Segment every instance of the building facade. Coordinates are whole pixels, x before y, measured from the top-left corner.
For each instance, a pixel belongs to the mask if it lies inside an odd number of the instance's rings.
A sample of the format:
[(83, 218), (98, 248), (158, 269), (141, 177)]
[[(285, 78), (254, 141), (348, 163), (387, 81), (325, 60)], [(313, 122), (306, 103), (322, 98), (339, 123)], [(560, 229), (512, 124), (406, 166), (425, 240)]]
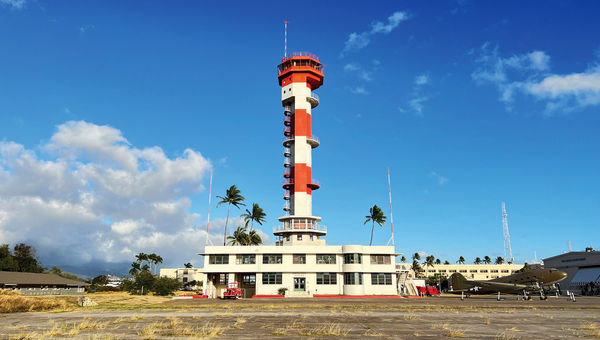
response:
[(0, 289), (7, 289), (19, 291), (22, 295), (83, 295), (86, 287), (90, 285), (84, 282), (67, 279), (54, 274), (0, 271)]
[(312, 134), (312, 110), (319, 105), (319, 97), (313, 92), (323, 84), (323, 66), (317, 56), (303, 52), (285, 56), (277, 69), (284, 115), (283, 160), (284, 215), (279, 218), (281, 224), (272, 230), (276, 238), (275, 246), (206, 246), (204, 256), (205, 293), (210, 297), (219, 297), (227, 287), (228, 282), (239, 282), (246, 298), (256, 295), (278, 295), (281, 289), (285, 289), (287, 297), (305, 297), (317, 295), (397, 295), (397, 284), (394, 248), (389, 246), (327, 246), (325, 239), (327, 228), (321, 224), (321, 217), (312, 214), (312, 193), (321, 186), (312, 176), (312, 150), (320, 145), (319, 139)]
[(600, 251), (596, 251), (589, 247), (584, 251), (573, 251), (543, 259), (545, 268), (554, 268), (567, 273), (567, 277), (559, 283), (563, 291), (568, 289), (580, 293), (587, 294), (587, 289), (592, 289), (596, 294), (599, 290), (596, 287), (600, 286)]
[(184, 286), (190, 283), (195, 281), (197, 283), (189, 288), (191, 289), (197, 289), (201, 287), (204, 279), (203, 270), (202, 268), (160, 268), (160, 277), (167, 277), (179, 280)]
[[(432, 267), (427, 267), (422, 264), (423, 272), (421, 276), (428, 277), (436, 275), (440, 275), (444, 277), (448, 277), (455, 273), (460, 273), (468, 279), (475, 280), (487, 280), (510, 275), (523, 268), (524, 264), (510, 264), (506, 263), (504, 264), (437, 264)], [(408, 263), (400, 263), (395, 265), (399, 272), (407, 272), (407, 278), (414, 278), (416, 273), (411, 269), (412, 265)]]

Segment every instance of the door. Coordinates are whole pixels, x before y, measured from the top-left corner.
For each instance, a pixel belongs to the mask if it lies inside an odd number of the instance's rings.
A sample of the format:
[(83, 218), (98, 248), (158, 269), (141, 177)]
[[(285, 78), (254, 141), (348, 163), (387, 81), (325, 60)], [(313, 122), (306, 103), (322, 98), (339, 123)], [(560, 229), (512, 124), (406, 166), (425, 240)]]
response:
[(294, 278), (294, 291), (305, 291), (305, 278)]

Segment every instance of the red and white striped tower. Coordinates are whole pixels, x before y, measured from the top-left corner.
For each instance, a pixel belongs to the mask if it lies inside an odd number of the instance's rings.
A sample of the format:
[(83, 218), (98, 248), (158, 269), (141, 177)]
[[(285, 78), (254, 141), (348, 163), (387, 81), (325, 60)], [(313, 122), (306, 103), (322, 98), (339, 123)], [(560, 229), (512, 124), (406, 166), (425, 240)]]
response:
[(319, 104), (319, 98), (313, 91), (319, 88), (323, 83), (323, 66), (317, 56), (306, 52), (295, 52), (285, 56), (278, 68), (278, 78), (282, 91), (282, 104), (284, 108), (284, 137), (283, 141), (284, 151), (284, 198), (285, 202), (284, 209), (286, 215), (279, 218), (283, 225), (275, 229), (274, 234), (280, 238), (276, 243), (280, 245), (307, 244), (322, 244), (321, 237), (326, 235), (326, 227), (317, 224), (322, 218), (312, 215), (312, 192), (321, 186), (312, 177), (312, 162), (311, 155), (312, 149), (319, 146), (319, 140), (312, 135), (311, 124), (311, 110)]

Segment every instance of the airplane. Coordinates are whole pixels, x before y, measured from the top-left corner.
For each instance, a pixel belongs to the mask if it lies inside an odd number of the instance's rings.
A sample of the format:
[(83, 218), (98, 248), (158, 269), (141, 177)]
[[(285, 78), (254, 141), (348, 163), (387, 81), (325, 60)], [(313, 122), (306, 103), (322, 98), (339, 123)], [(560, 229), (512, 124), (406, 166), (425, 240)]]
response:
[(520, 271), (510, 275), (489, 280), (469, 280), (459, 273), (452, 274), (449, 279), (450, 289), (450, 293), (459, 293), (462, 295), (461, 299), (464, 299), (465, 293), (468, 298), (472, 294), (481, 294), (498, 293), (497, 299), (500, 300), (500, 293), (513, 294), (522, 294), (524, 299), (531, 299), (527, 295), (528, 292), (540, 292), (540, 299), (544, 300), (547, 298), (545, 292), (552, 289), (560, 289), (557, 285), (557, 283), (567, 277), (567, 273), (558, 270), (554, 268), (540, 268), (538, 269), (532, 269), (528, 271)]

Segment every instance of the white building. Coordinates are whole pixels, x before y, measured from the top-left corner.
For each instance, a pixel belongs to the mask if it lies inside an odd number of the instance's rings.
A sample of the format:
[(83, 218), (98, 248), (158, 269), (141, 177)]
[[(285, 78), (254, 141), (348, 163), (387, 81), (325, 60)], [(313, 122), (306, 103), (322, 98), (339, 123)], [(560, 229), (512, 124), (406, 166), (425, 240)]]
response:
[(210, 297), (222, 296), (228, 282), (235, 281), (240, 283), (246, 297), (257, 295), (278, 295), (279, 288), (287, 288), (286, 296), (343, 295), (397, 295), (397, 284), (394, 248), (389, 246), (327, 246), (325, 242), (326, 227), (320, 224), (321, 218), (312, 214), (312, 192), (320, 188), (320, 184), (312, 178), (312, 149), (320, 145), (319, 139), (312, 135), (311, 124), (311, 110), (319, 104), (319, 97), (312, 92), (323, 84), (323, 67), (318, 57), (308, 53), (294, 53), (284, 58), (278, 68), (279, 83), (282, 88), (282, 104), (284, 108), (284, 179), (283, 186), (285, 203), (283, 209), (286, 214), (278, 219), (282, 224), (273, 231), (277, 239), (275, 246), (206, 246), (204, 255), (205, 293)]
[(202, 287), (202, 283), (204, 279), (203, 270), (202, 268), (160, 268), (160, 277), (166, 277), (173, 278), (179, 280), (184, 286), (194, 281), (197, 283), (189, 288), (191, 289), (198, 289)]

